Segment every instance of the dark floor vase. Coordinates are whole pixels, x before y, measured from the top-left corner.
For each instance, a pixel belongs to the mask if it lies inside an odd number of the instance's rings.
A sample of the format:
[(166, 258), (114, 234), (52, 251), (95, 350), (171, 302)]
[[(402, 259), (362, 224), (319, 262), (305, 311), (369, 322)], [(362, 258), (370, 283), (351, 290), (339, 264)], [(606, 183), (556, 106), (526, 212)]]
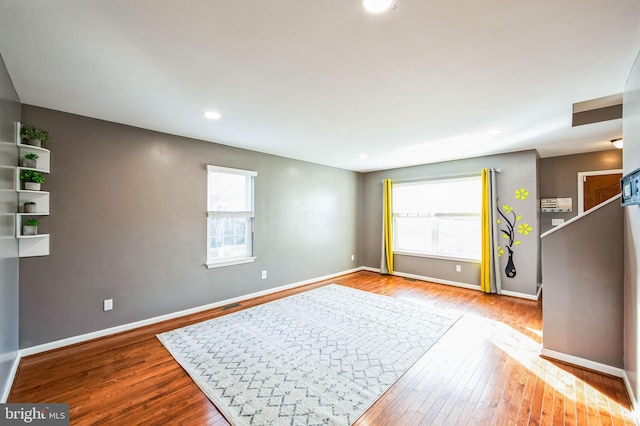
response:
[(516, 269), (513, 261), (513, 257), (514, 253), (512, 249), (508, 246), (506, 247), (509, 253), (509, 256), (506, 268), (505, 269), (506, 276), (509, 278), (514, 278), (516, 275)]

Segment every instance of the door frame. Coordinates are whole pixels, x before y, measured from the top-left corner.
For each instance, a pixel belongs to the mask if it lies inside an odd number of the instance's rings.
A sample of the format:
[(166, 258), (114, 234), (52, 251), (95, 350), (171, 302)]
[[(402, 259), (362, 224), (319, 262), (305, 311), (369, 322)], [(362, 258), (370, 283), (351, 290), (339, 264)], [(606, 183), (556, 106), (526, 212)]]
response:
[(611, 169), (609, 170), (602, 170), (594, 171), (578, 172), (577, 176), (578, 190), (578, 200), (577, 204), (578, 210), (578, 214), (584, 213), (584, 181), (586, 176), (606, 175), (611, 174), (616, 174), (618, 173), (623, 174), (623, 169)]

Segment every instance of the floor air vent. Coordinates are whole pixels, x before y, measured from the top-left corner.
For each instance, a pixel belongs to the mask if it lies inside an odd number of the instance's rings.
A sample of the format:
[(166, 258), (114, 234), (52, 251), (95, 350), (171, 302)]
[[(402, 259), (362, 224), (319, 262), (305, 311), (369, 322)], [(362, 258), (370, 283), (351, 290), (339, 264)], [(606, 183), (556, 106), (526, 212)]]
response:
[(242, 306), (241, 305), (240, 303), (235, 303), (227, 305), (226, 305), (222, 307), (221, 306), (221, 310), (225, 311), (226, 310), (232, 309), (238, 307)]

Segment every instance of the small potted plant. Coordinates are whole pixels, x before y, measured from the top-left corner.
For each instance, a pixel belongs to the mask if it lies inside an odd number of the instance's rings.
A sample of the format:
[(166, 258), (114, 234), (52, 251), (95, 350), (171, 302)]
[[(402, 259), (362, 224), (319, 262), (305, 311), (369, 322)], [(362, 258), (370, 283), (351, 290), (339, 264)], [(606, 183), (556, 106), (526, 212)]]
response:
[(44, 176), (40, 172), (33, 170), (22, 170), (20, 173), (20, 178), (24, 183), (24, 189), (29, 190), (40, 191), (41, 185), (45, 180)]
[(21, 160), (21, 165), (22, 167), (35, 168), (37, 167), (37, 161), (36, 161), (39, 157), (37, 154), (29, 152)]
[(23, 235), (37, 235), (37, 227), (39, 223), (38, 219), (32, 218), (27, 221), (23, 227)]
[(24, 212), (27, 213), (36, 213), (36, 203), (32, 201), (28, 201), (24, 203)]
[(46, 147), (51, 141), (51, 137), (50, 133), (45, 130), (40, 129), (27, 125), (22, 124), (20, 131), (20, 136), (24, 143), (30, 145), (39, 147), (44, 146)]

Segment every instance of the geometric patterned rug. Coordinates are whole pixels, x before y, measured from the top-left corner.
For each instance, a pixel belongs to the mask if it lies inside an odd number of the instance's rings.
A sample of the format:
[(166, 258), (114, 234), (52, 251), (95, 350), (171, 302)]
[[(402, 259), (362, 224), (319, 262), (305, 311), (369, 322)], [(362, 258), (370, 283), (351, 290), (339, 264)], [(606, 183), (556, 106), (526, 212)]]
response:
[(333, 284), (161, 334), (157, 337), (230, 423), (236, 425), (351, 425), (421, 357), (461, 316), (444, 312), (438, 312), (421, 305), (342, 286)]

